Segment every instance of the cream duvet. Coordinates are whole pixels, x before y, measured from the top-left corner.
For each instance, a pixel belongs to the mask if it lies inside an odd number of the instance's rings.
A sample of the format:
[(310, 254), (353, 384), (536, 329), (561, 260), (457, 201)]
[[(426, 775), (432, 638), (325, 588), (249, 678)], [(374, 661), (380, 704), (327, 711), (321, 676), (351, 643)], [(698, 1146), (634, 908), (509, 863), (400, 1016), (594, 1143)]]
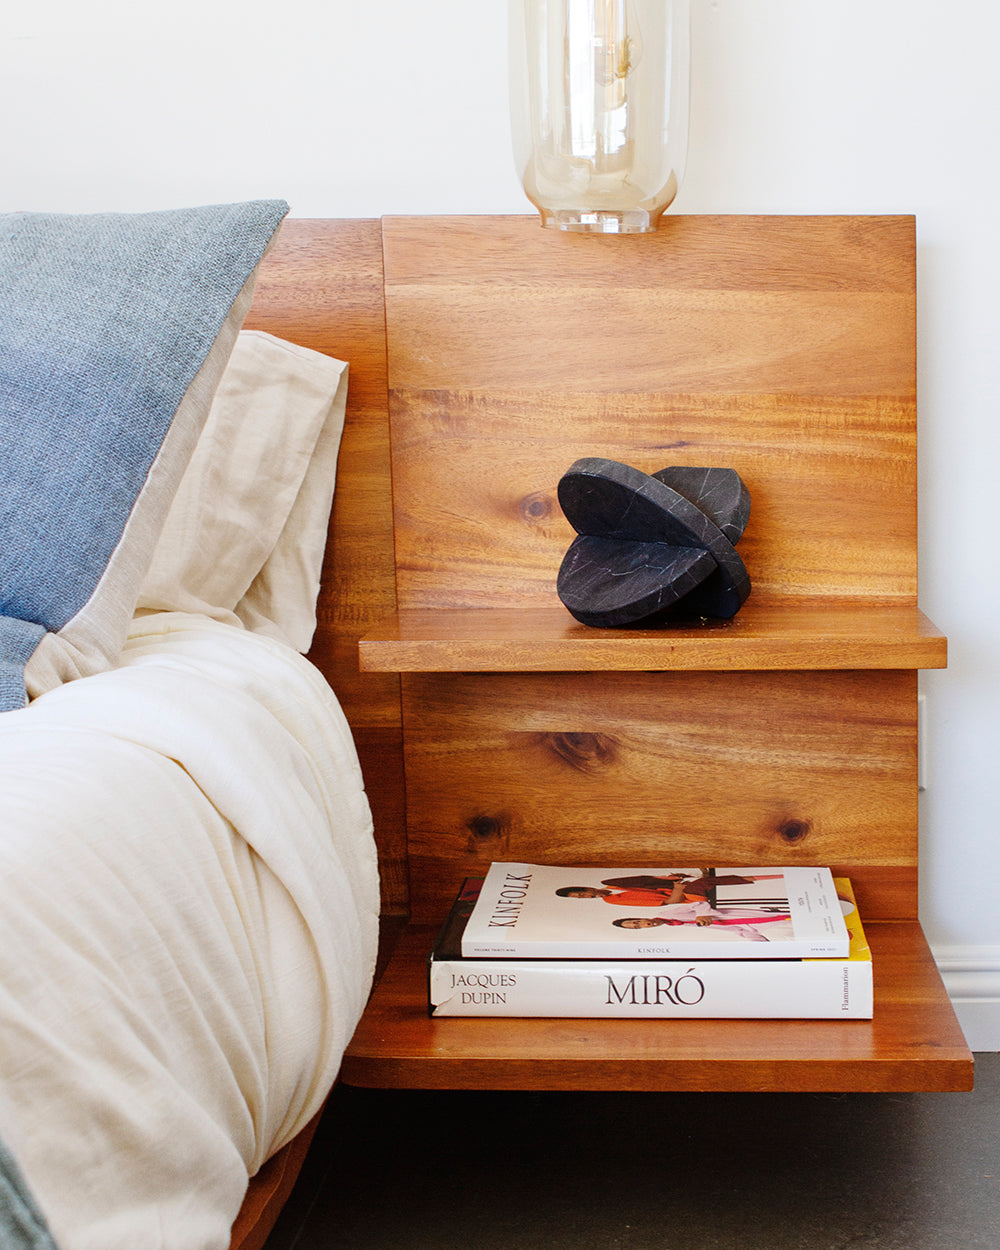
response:
[(377, 934), (377, 878), (370, 815), (349, 730), (333, 695), (313, 667), (283, 643), (195, 616), (166, 612), (135, 621), (120, 668), (67, 684), (0, 718), (0, 1136), (13, 1155), (62, 1250), (224, 1249), (249, 1176), (311, 1118), (330, 1087), (371, 984)]

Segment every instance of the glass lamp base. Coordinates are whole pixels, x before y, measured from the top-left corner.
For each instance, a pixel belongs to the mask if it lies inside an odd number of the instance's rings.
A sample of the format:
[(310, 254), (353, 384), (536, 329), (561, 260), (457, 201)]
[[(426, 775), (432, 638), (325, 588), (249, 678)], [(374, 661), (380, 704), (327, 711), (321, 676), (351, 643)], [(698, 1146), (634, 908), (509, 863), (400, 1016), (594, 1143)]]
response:
[(612, 234), (641, 233), (655, 232), (660, 214), (652, 215), (647, 210), (637, 209), (609, 210), (551, 209), (541, 207), (539, 210), (543, 227), (565, 231)]

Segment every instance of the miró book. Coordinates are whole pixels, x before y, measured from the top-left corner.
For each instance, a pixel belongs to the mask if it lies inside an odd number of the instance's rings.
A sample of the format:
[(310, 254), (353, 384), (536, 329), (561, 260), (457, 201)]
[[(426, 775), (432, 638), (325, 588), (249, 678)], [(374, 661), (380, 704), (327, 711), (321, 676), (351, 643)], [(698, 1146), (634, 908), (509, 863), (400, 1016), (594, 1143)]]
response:
[(466, 880), (428, 960), (428, 1003), (431, 1016), (757, 1018), (869, 1020), (873, 1015), (873, 980), (871, 955), (848, 879), (834, 878), (839, 906), (851, 937), (848, 958), (734, 960), (728, 959), (569, 959), (465, 958), (461, 953), (462, 932), (481, 890), (482, 878)]
[(500, 862), (491, 864), (461, 939), (463, 957), (698, 959), (778, 959), (817, 957), (846, 958), (850, 941), (829, 868), (820, 867), (622, 868), (582, 868)]

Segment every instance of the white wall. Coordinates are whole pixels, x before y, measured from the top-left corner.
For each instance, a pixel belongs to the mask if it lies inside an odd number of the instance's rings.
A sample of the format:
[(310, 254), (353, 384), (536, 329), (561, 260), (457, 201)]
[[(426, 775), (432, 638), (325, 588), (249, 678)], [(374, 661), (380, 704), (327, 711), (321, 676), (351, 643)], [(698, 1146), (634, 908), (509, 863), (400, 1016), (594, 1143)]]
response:
[[(1000, 390), (1000, 242), (995, 220), (1000, 193), (1000, 80), (994, 68), (1000, 17), (991, 0), (837, 0), (693, 0), (694, 28), (691, 149), (687, 177), (672, 212), (915, 213), (918, 221), (921, 484), (921, 605), (950, 638), (950, 668), (923, 678), (929, 706), (929, 786), (922, 800), (923, 918), (974, 1047), (1000, 1049), (1000, 818), (991, 785), (1000, 749), (1000, 569), (994, 513), (1000, 486), (997, 409)], [(23, 0), (0, 27), (0, 210), (138, 210), (266, 196), (286, 197), (295, 216), (377, 216), (390, 212), (530, 212), (512, 171), (506, 112), (506, 0), (285, 0), (282, 5), (246, 0)]]

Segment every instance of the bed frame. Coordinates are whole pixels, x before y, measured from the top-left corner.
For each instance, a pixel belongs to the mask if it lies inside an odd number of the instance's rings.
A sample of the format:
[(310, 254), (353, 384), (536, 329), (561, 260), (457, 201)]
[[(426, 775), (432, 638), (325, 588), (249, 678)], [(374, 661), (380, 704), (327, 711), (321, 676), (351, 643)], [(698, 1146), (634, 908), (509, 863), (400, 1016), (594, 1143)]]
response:
[[(407, 929), (344, 1059), (343, 1080), (369, 1086), (624, 1089), (969, 1089), (973, 1065), (917, 922), (917, 670), (946, 664), (946, 640), (917, 609), (914, 219), (906, 217), (672, 217), (650, 236), (594, 237), (544, 231), (529, 217), (386, 218), (381, 221), (288, 221), (263, 268), (248, 325), (350, 361), (350, 391), (313, 658), (338, 694), (355, 735), (376, 824), (387, 938)], [(877, 1018), (871, 1022), (570, 1021), (429, 1020), (423, 1008), (422, 965), (429, 941), (462, 877), (493, 859), (586, 863), (663, 863), (665, 832), (671, 862), (826, 863), (853, 879), (875, 953)], [(748, 484), (754, 509), (740, 548), (755, 588), (735, 621), (663, 631), (605, 631), (578, 626), (555, 599), (555, 571), (573, 535), (554, 499), (557, 480), (578, 456), (608, 456), (653, 473), (671, 463), (734, 466)], [(273, 1202), (251, 1193), (259, 1218), (237, 1247), (261, 1246), (282, 1189), (272, 1177)], [(297, 1142), (268, 1169), (289, 1182)]]

